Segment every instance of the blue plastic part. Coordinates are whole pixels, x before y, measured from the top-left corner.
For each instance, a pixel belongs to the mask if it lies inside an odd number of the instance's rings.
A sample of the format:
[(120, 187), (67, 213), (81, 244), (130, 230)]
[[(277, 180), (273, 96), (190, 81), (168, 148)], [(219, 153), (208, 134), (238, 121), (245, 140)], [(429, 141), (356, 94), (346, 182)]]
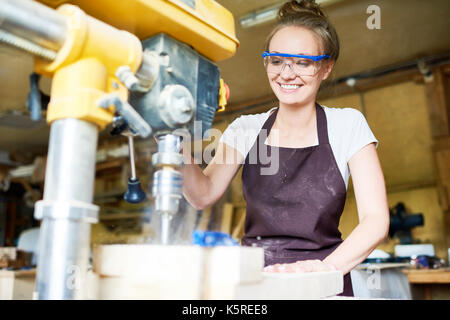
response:
[(206, 231), (194, 230), (191, 235), (192, 244), (199, 245), (204, 247), (223, 246), (237, 246), (240, 244), (232, 238), (229, 234), (220, 232), (212, 231)]
[(324, 55), (315, 56), (305, 55), (300, 55), (281, 53), (271, 53), (267, 51), (264, 51), (262, 55), (263, 59), (264, 58), (268, 56), (273, 56), (290, 57), (305, 58), (310, 59), (314, 61), (319, 61), (325, 59), (330, 58), (330, 56), (326, 54)]

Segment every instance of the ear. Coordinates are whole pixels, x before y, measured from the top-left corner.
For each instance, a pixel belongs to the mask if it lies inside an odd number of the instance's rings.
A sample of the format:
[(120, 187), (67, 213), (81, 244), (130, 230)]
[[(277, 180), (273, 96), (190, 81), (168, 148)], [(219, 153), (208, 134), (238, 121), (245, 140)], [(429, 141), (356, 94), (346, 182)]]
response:
[(331, 72), (334, 66), (335, 62), (336, 61), (330, 61), (326, 63), (322, 66), (321, 76), (322, 80), (322, 81), (327, 79)]

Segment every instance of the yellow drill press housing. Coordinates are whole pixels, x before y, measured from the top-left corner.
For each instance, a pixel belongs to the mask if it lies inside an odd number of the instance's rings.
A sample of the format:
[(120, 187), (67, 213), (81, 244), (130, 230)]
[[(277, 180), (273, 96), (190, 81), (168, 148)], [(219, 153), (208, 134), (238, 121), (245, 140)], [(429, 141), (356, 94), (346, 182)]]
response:
[[(113, 108), (106, 110), (97, 107), (96, 102), (104, 93), (117, 92), (122, 100), (127, 100), (128, 94), (126, 89), (116, 78), (115, 73), (120, 66), (129, 66), (132, 72), (136, 72), (142, 61), (142, 47), (139, 40), (163, 32), (191, 46), (197, 51), (212, 61), (218, 61), (231, 57), (239, 44), (234, 34), (234, 19), (230, 12), (212, 0), (198, 0), (190, 7), (189, 2), (166, 0), (130, 0), (126, 1), (100, 0), (93, 1), (75, 0), (70, 2), (79, 6), (63, 4), (56, 10), (67, 17), (68, 37), (53, 63), (36, 58), (36, 71), (53, 77), (51, 100), (48, 108), (47, 119), (49, 123), (61, 118), (76, 118), (97, 124), (101, 130), (113, 119)], [(41, 0), (43, 3), (54, 7), (69, 1)], [(225, 104), (223, 84), (221, 81), (220, 100), (221, 110)], [(120, 31), (113, 26), (130, 31)]]
[(177, 40), (191, 46), (198, 52), (207, 58), (215, 62), (227, 59), (234, 55), (239, 44), (235, 34), (234, 18), (231, 12), (213, 0), (128, 0), (124, 1), (110, 0), (38, 0), (42, 3), (55, 8), (64, 3), (69, 3), (78, 6), (89, 15), (119, 29), (127, 31), (137, 36), (140, 40), (144, 40), (159, 33), (165, 33)]

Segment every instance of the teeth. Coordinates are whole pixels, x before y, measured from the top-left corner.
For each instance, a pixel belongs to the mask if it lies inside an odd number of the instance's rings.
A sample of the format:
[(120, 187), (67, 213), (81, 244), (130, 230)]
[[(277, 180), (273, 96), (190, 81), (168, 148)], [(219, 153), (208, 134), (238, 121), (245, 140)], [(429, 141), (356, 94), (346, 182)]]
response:
[(299, 88), (301, 86), (299, 85), (292, 85), (284, 84), (280, 84), (281, 87), (285, 89), (290, 89), (290, 90)]

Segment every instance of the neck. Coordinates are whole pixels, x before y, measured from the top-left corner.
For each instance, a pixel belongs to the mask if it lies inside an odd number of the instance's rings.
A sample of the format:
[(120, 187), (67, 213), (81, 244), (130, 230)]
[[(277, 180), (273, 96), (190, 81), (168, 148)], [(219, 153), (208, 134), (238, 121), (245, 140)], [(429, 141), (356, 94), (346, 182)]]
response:
[(300, 132), (314, 124), (316, 119), (316, 114), (315, 101), (301, 106), (295, 105), (286, 105), (280, 103), (278, 112), (276, 120), (276, 124), (277, 128), (281, 128), (286, 129), (290, 132)]

